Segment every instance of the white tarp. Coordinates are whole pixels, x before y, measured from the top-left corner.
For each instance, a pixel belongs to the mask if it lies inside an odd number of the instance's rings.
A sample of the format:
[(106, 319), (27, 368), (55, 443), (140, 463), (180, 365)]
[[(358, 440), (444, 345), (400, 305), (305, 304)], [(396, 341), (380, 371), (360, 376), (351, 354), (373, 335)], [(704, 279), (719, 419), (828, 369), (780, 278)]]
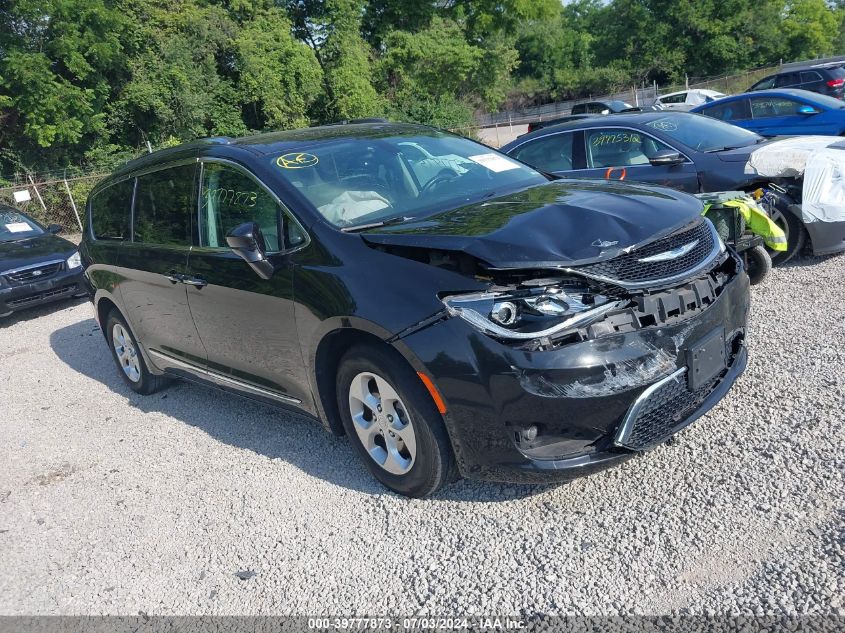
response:
[(826, 148), (814, 154), (808, 162), (804, 175), (804, 181), (802, 189), (802, 213), (805, 223), (813, 221), (832, 222), (845, 220), (845, 141), (840, 141), (839, 148), (834, 146)]
[(770, 143), (752, 153), (746, 166), (746, 172), (755, 173), (768, 178), (803, 178), (802, 195), (802, 218), (805, 223), (845, 221), (845, 142), (841, 137), (819, 136), (801, 136)]

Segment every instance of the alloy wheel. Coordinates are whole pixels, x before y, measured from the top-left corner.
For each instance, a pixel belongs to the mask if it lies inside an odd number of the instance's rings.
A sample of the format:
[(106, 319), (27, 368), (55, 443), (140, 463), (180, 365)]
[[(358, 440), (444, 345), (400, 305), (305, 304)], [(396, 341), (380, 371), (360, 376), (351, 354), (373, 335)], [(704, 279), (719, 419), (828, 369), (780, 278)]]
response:
[(140, 365), (136, 348), (129, 334), (119, 323), (115, 323), (112, 330), (112, 339), (116, 356), (120, 365), (128, 379), (133, 382), (138, 382), (141, 377)]
[(352, 422), (359, 439), (369, 455), (384, 470), (395, 475), (405, 475), (413, 466), (416, 455), (416, 438), (413, 425), (407, 409), (394, 388), (382, 377), (370, 372), (361, 372), (353, 379), (349, 388), (349, 404)]

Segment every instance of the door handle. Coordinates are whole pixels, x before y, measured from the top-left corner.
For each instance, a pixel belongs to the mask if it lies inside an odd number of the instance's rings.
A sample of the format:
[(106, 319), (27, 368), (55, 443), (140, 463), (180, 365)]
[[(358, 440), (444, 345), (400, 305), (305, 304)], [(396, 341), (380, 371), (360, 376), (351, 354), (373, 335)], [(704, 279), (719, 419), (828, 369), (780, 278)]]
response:
[(201, 278), (195, 277), (184, 277), (180, 280), (185, 284), (197, 287), (203, 287), (207, 285), (207, 281)]
[(168, 274), (164, 274), (164, 277), (169, 280), (173, 284), (181, 282), (184, 280), (184, 275), (179, 274), (174, 271), (170, 271)]

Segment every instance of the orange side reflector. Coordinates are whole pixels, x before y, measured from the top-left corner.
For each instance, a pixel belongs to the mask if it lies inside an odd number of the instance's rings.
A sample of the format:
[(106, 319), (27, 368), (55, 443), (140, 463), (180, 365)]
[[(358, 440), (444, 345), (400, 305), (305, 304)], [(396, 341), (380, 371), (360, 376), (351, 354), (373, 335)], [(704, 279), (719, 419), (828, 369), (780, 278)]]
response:
[(440, 413), (444, 415), (447, 411), (446, 406), (436, 387), (430, 378), (422, 372), (417, 372), (421, 380), (431, 395)]

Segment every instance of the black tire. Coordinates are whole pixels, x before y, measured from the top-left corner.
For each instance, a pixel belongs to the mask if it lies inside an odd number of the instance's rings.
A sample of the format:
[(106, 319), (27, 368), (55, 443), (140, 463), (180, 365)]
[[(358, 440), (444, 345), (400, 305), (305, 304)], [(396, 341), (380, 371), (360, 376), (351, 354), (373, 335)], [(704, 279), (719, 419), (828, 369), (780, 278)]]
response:
[[(106, 337), (114, 360), (120, 375), (131, 389), (139, 394), (146, 395), (152, 394), (164, 385), (165, 381), (162, 377), (152, 374), (149, 370), (139, 349), (137, 340), (123, 317), (116, 310), (112, 310), (106, 320)], [(138, 378), (134, 381), (124, 367), (125, 361), (121, 359), (120, 353), (116, 350), (115, 339), (115, 331), (116, 325), (120, 327), (126, 339), (131, 345), (135, 352), (133, 360), (137, 360)]]
[(803, 222), (790, 211), (786, 200), (780, 200), (774, 209), (770, 210), (773, 221), (782, 229), (784, 230), (787, 236), (787, 251), (776, 251), (768, 249), (773, 265), (779, 265), (787, 262), (803, 250), (806, 239), (806, 230), (804, 227)]
[(762, 246), (756, 246), (743, 252), (742, 255), (746, 266), (746, 270), (750, 280), (750, 285), (756, 285), (762, 282), (770, 272), (772, 265), (772, 260), (766, 248)]
[[(367, 345), (360, 345), (349, 349), (340, 362), (337, 377), (337, 402), (344, 428), (356, 452), (376, 479), (388, 488), (402, 495), (417, 498), (428, 496), (458, 478), (457, 467), (443, 419), (430, 394), (411, 367), (394, 351)], [(415, 454), (411, 457), (407, 472), (399, 474), (389, 472), (369, 453), (356, 429), (350, 399), (350, 389), (354, 380), (360, 380), (360, 374), (371, 374), (385, 381), (398, 395), (398, 405), (403, 405), (405, 416), (399, 416), (399, 407), (393, 409), (401, 419), (411, 421), (403, 430), (411, 429), (415, 445)], [(370, 408), (371, 424), (380, 425), (389, 432), (387, 408), (379, 414)], [(387, 456), (385, 442), (388, 434), (374, 435), (377, 444)]]

